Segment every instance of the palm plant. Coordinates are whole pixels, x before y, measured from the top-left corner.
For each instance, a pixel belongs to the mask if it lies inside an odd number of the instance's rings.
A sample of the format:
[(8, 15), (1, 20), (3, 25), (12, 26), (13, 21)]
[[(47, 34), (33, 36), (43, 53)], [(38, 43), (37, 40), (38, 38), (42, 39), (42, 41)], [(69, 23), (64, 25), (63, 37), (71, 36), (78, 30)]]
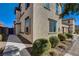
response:
[[(64, 8), (62, 14), (61, 12), (60, 16), (62, 19), (65, 15), (69, 15), (69, 12), (71, 12), (71, 14), (77, 13), (75, 14), (78, 15), (79, 15), (79, 4), (77, 3), (67, 3), (63, 4), (64, 3), (60, 4), (62, 8)], [(64, 7), (62, 7), (63, 5)]]

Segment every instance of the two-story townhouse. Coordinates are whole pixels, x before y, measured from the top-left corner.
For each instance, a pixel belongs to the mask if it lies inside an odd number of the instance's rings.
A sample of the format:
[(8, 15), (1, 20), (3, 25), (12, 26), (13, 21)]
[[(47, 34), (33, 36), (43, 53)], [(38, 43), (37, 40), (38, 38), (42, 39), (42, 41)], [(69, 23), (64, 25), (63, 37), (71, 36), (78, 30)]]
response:
[(36, 39), (43, 38), (44, 38), (48, 39), (50, 36), (57, 35), (57, 33), (62, 32), (62, 26), (61, 28), (62, 24), (62, 19), (59, 18), (59, 14), (61, 14), (61, 5), (60, 5), (56, 3), (33, 3), (35, 4), (29, 3), (22, 3), (18, 5), (20, 6), (16, 8), (16, 17), (15, 28), (16, 34), (20, 35), (27, 39), (33, 43)]
[(63, 31), (63, 32), (74, 33), (75, 31), (75, 19), (71, 18), (72, 19), (66, 19), (62, 20), (62, 23), (65, 25), (67, 26), (62, 27)]

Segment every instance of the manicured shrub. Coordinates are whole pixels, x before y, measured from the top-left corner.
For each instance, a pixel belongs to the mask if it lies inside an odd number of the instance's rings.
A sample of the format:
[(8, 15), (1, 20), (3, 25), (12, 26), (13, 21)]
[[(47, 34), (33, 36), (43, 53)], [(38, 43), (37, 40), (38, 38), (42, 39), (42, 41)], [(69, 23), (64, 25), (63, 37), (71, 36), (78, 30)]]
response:
[(56, 36), (52, 36), (49, 38), (50, 44), (51, 42), (51, 47), (54, 48), (58, 45), (59, 41), (58, 37)]
[(64, 34), (68, 37), (66, 38), (73, 38), (73, 35), (70, 33), (66, 33)]
[(59, 52), (60, 53), (57, 49), (52, 49), (49, 51), (49, 55), (52, 56), (59, 56)]
[(37, 39), (33, 44), (32, 51), (32, 55), (39, 56), (37, 55), (41, 55), (45, 52), (48, 51), (51, 47), (51, 46), (50, 42), (46, 39)]
[(4, 33), (1, 33), (2, 37), (2, 41), (7, 41), (8, 37), (9, 36)]
[(57, 46), (60, 48), (64, 50), (65, 50), (69, 47), (68, 46), (62, 43), (61, 43)]
[(65, 41), (66, 40), (66, 36), (64, 34), (60, 33), (59, 32), (58, 37), (60, 41)]
[(3, 47), (1, 48), (0, 49), (0, 56), (3, 56), (4, 47)]
[(0, 41), (2, 41), (2, 35), (0, 33)]

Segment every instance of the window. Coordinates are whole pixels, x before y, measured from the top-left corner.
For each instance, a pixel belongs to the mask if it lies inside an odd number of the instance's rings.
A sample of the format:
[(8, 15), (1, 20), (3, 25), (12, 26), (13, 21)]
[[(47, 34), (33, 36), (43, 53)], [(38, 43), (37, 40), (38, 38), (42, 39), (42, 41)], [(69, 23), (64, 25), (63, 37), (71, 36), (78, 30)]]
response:
[(56, 32), (56, 27), (57, 21), (51, 19), (50, 21), (49, 19), (49, 32)]
[(56, 10), (55, 8), (56, 12), (57, 16), (58, 15), (58, 11), (59, 13), (58, 8), (58, 3), (56, 3)]
[(44, 3), (44, 8), (51, 10), (50, 9), (50, 3)]
[(28, 32), (26, 33), (30, 32), (31, 25), (31, 21), (29, 17), (28, 16), (25, 20), (25, 32)]
[(29, 3), (25, 3), (25, 7), (26, 9), (31, 5)]

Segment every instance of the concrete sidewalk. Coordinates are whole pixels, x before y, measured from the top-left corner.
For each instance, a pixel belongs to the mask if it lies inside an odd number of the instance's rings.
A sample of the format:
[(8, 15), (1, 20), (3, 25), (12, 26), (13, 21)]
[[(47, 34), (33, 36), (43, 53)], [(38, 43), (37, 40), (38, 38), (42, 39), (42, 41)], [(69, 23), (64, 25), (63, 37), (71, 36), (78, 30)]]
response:
[(69, 52), (69, 54), (73, 55), (74, 56), (79, 56), (79, 37), (78, 37), (74, 44)]
[(79, 56), (79, 36), (76, 36), (75, 39), (75, 41), (73, 45), (69, 51), (69, 52), (64, 55), (65, 56)]
[[(7, 47), (9, 46), (13, 46), (19, 48), (19, 51), (20, 55), (25, 56), (30, 56), (29, 52), (24, 48), (26, 48), (25, 44), (23, 44), (19, 38), (15, 35), (9, 35), (5, 48), (4, 52), (3, 53), (7, 51)], [(28, 44), (27, 43), (27, 45), (28, 45)], [(25, 50), (24, 51), (24, 49), (25, 49)]]

